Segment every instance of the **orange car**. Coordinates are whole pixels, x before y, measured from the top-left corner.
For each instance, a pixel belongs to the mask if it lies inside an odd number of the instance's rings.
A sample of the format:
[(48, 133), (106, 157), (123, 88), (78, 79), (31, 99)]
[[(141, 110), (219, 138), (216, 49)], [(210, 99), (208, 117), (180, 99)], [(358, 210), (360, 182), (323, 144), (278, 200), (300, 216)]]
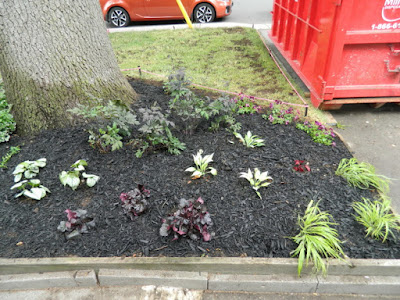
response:
[[(100, 0), (100, 4), (103, 12), (104, 19), (116, 27), (125, 27), (132, 21), (148, 21), (171, 20), (176, 20), (183, 19), (183, 16), (176, 1), (177, 0)], [(232, 6), (232, 0), (181, 0), (187, 12), (195, 22), (206, 23), (211, 22), (215, 19), (224, 17), (230, 15)]]

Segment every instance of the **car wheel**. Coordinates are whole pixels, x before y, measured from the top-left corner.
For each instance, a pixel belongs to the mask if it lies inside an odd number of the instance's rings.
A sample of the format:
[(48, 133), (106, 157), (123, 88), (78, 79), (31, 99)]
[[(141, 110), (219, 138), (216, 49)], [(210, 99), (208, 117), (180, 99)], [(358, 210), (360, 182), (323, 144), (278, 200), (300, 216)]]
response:
[(109, 21), (113, 27), (125, 27), (129, 25), (130, 23), (130, 19), (129, 15), (125, 9), (118, 7), (113, 7), (109, 12)]
[(194, 10), (194, 14), (193, 12), (195, 22), (202, 23), (208, 23), (214, 21), (216, 14), (214, 9), (210, 4), (206, 3), (200, 3)]

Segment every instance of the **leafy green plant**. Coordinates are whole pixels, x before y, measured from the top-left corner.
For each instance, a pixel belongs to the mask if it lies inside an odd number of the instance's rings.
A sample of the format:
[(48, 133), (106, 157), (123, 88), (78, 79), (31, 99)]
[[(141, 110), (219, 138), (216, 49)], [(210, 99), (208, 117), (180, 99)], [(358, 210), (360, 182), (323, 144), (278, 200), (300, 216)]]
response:
[(71, 209), (66, 209), (65, 212), (67, 215), (67, 221), (61, 221), (57, 229), (58, 231), (63, 232), (68, 240), (82, 235), (84, 233), (88, 233), (90, 229), (95, 227), (95, 223), (93, 218), (88, 215), (86, 210), (79, 209), (75, 211), (69, 210)]
[(389, 198), (384, 196), (380, 201), (376, 200), (372, 201), (366, 198), (362, 198), (364, 202), (356, 202), (352, 205), (356, 213), (355, 217), (357, 221), (365, 227), (366, 232), (366, 236), (370, 236), (376, 239), (382, 240), (384, 243), (390, 233), (394, 238), (395, 236), (393, 232), (395, 230), (400, 230), (400, 217), (392, 213), (391, 212), (391, 202)]
[(299, 119), (300, 112), (298, 110), (294, 110), (293, 107), (285, 108), (281, 100), (275, 100), (274, 102), (270, 103), (269, 108), (269, 114), (264, 114), (262, 117), (267, 120), (268, 120), (273, 124), (283, 124), (287, 125), (290, 123), (298, 121)]
[(97, 133), (91, 130), (88, 131), (90, 135), (89, 136), (89, 143), (91, 147), (100, 149), (100, 152), (105, 153), (110, 151), (114, 151), (119, 149), (123, 147), (122, 136), (118, 134), (120, 130), (115, 122), (111, 126), (107, 126), (106, 130), (99, 128)]
[(252, 134), (249, 130), (246, 135), (243, 137), (240, 133), (236, 132), (232, 133), (236, 136), (235, 137), (239, 139), (239, 141), (243, 143), (246, 147), (252, 148), (264, 146), (264, 140), (259, 138), (257, 135), (252, 135)]
[(322, 271), (323, 274), (326, 274), (327, 268), (326, 264), (323, 258), (327, 258), (331, 257), (340, 259), (344, 254), (340, 246), (341, 242), (338, 238), (338, 232), (330, 226), (338, 224), (331, 221), (332, 217), (329, 213), (320, 211), (317, 202), (314, 206), (314, 202), (311, 199), (303, 216), (298, 216), (298, 224), (300, 231), (296, 236), (292, 238), (298, 246), (291, 254), (294, 256), (298, 256), (298, 275), (300, 276), (305, 261), (306, 267), (311, 260), (314, 266), (313, 270), (316, 272)]
[(10, 160), (12, 156), (18, 153), (19, 153), (20, 149), (18, 146), (16, 147), (11, 146), (8, 152), (3, 156), (1, 161), (0, 164), (0, 168), (6, 169), (7, 168), (7, 164), (9, 160)]
[(35, 161), (30, 161), (28, 160), (18, 164), (13, 172), (14, 178), (14, 182), (17, 182), (21, 180), (23, 176), (27, 179), (30, 179), (38, 175), (39, 171), (39, 168), (43, 168), (46, 164), (47, 161), (46, 158), (41, 158)]
[(254, 102), (254, 100), (255, 99), (246, 97), (242, 94), (240, 94), (238, 98), (238, 99), (235, 100), (236, 105), (236, 109), (235, 110), (237, 114), (254, 114), (259, 112), (262, 110), (261, 106), (257, 105)]
[(387, 193), (389, 191), (389, 187), (390, 179), (382, 175), (376, 174), (375, 169), (372, 165), (365, 162), (360, 162), (355, 158), (348, 159), (344, 158), (340, 162), (336, 171), (335, 174), (342, 177), (347, 180), (350, 185), (363, 189), (374, 188), (383, 193)]
[(196, 166), (194, 167), (190, 167), (185, 170), (185, 172), (192, 172), (192, 176), (191, 174), (192, 179), (197, 179), (209, 173), (213, 175), (217, 175), (217, 171), (214, 167), (209, 167), (208, 164), (213, 161), (213, 157), (214, 153), (210, 154), (211, 155), (202, 156), (203, 151), (201, 148), (197, 153), (196, 155), (193, 155), (194, 162)]
[(174, 73), (169, 75), (168, 77), (168, 81), (164, 83), (164, 89), (167, 93), (171, 95), (172, 99), (172, 103), (173, 102), (179, 101), (179, 99), (187, 95), (192, 94), (192, 92), (189, 88), (192, 82), (191, 82), (190, 78), (186, 77), (185, 70), (181, 69)]
[(76, 190), (79, 185), (81, 181), (81, 175), (84, 181), (85, 178), (86, 179), (86, 183), (88, 187), (92, 187), (97, 183), (100, 178), (100, 177), (96, 175), (88, 174), (86, 172), (80, 173), (85, 170), (85, 166), (87, 166), (87, 162), (84, 160), (79, 160), (72, 164), (71, 166), (72, 170), (68, 171), (63, 171), (59, 174), (59, 178), (61, 182), (64, 186), (68, 185), (73, 189), (71, 190)]
[(268, 171), (264, 172), (261, 173), (259, 169), (255, 168), (253, 173), (249, 168), (247, 172), (241, 172), (241, 178), (244, 178), (248, 180), (253, 189), (261, 200), (262, 198), (260, 192), (258, 191), (261, 187), (265, 187), (269, 186), (272, 182), (273, 178), (272, 177), (268, 175)]
[(175, 155), (179, 155), (186, 147), (185, 144), (179, 141), (180, 140), (173, 135), (169, 127), (175, 126), (173, 122), (169, 121), (165, 115), (161, 111), (161, 109), (155, 102), (151, 108), (140, 108), (139, 111), (142, 115), (142, 125), (138, 130), (143, 133), (143, 139), (136, 144), (140, 145), (138, 150), (136, 152), (136, 157), (140, 158), (146, 150), (147, 151), (151, 146), (154, 149), (162, 148), (166, 148), (168, 152)]
[(16, 124), (13, 117), (11, 113), (11, 109), (12, 107), (11, 105), (7, 103), (4, 89), (2, 80), (0, 78), (0, 143), (9, 141), (10, 137), (10, 135), (16, 128)]
[(12, 186), (11, 190), (15, 189), (19, 189), (19, 193), (15, 195), (15, 199), (21, 196), (23, 196), (36, 200), (40, 200), (47, 195), (46, 194), (46, 193), (50, 193), (50, 190), (44, 186), (40, 184), (40, 180), (36, 179), (29, 179), (31, 180), (26, 180), (20, 181)]
[(328, 128), (324, 126), (324, 125), (317, 121), (313, 123), (309, 123), (308, 121), (304, 121), (306, 122), (296, 124), (296, 128), (301, 130), (305, 132), (311, 137), (313, 141), (321, 144), (328, 145), (336, 146), (336, 143), (334, 141), (335, 133), (334, 133), (332, 128)]

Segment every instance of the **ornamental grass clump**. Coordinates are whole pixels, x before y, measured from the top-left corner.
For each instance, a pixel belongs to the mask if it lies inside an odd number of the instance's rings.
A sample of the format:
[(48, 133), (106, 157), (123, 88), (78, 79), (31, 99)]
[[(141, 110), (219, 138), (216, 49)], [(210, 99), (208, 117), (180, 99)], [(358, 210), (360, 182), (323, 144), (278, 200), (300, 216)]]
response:
[(173, 240), (177, 240), (180, 236), (187, 237), (193, 240), (197, 240), (201, 238), (206, 242), (211, 240), (212, 235), (209, 231), (209, 227), (213, 225), (209, 212), (208, 212), (203, 200), (200, 196), (196, 201), (183, 199), (180, 200), (179, 208), (173, 214), (162, 220), (163, 223), (160, 229), (160, 236), (166, 236), (173, 234), (174, 236)]
[(376, 239), (385, 242), (389, 234), (394, 238), (395, 238), (393, 231), (400, 231), (400, 217), (392, 213), (391, 212), (391, 200), (387, 197), (383, 196), (380, 202), (379, 200), (372, 201), (366, 198), (362, 198), (364, 202), (356, 202), (352, 205), (356, 213), (355, 217), (357, 221), (365, 227), (366, 235)]
[(270, 185), (273, 179), (271, 176), (268, 176), (268, 171), (264, 172), (260, 172), (259, 168), (255, 168), (253, 173), (249, 168), (247, 172), (241, 172), (241, 178), (244, 178), (248, 180), (253, 189), (256, 193), (261, 200), (262, 198), (260, 193), (258, 190), (262, 187), (266, 187)]
[(192, 179), (197, 179), (209, 173), (213, 175), (217, 175), (217, 171), (214, 167), (209, 167), (208, 164), (213, 161), (213, 157), (214, 153), (210, 154), (211, 155), (202, 156), (203, 151), (201, 148), (197, 153), (196, 155), (193, 155), (194, 162), (196, 166), (194, 167), (190, 167), (185, 170), (185, 172), (192, 172), (192, 176), (191, 174)]
[(333, 218), (329, 213), (320, 211), (318, 207), (318, 203), (314, 204), (313, 200), (311, 200), (308, 205), (306, 210), (304, 216), (298, 216), (298, 226), (301, 228), (299, 234), (292, 238), (299, 246), (291, 252), (292, 256), (298, 256), (298, 275), (300, 276), (305, 261), (307, 266), (310, 261), (312, 261), (314, 265), (313, 269), (316, 273), (320, 271), (325, 275), (327, 271), (327, 267), (324, 258), (336, 258), (341, 259), (344, 254), (340, 246), (341, 242), (338, 238), (338, 232), (330, 226), (338, 224), (329, 221)]
[(340, 162), (335, 174), (342, 177), (347, 180), (350, 185), (362, 189), (374, 188), (379, 191), (385, 194), (389, 191), (389, 185), (390, 179), (382, 175), (376, 174), (375, 169), (372, 165), (365, 162), (360, 162), (355, 158), (348, 159), (344, 158)]

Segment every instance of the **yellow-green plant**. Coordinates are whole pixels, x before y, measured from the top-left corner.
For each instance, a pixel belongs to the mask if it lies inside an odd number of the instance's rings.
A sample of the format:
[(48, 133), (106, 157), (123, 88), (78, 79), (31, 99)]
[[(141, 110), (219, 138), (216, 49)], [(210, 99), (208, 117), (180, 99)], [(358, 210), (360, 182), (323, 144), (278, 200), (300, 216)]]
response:
[(376, 174), (375, 169), (371, 164), (364, 162), (360, 162), (355, 158), (348, 159), (344, 158), (340, 162), (335, 174), (342, 177), (347, 180), (350, 185), (363, 189), (374, 188), (383, 193), (387, 193), (389, 191), (389, 187), (390, 179), (385, 176)]
[(261, 200), (262, 198), (260, 193), (258, 190), (262, 187), (266, 187), (270, 185), (273, 180), (273, 178), (272, 177), (268, 175), (268, 171), (264, 172), (260, 172), (259, 168), (255, 168), (253, 173), (249, 168), (247, 172), (242, 172), (240, 173), (240, 177), (248, 180), (253, 189)]
[(383, 242), (385, 242), (389, 234), (395, 237), (393, 231), (400, 230), (400, 217), (392, 213), (391, 212), (391, 202), (389, 197), (383, 196), (380, 202), (379, 200), (372, 201), (366, 198), (362, 198), (364, 202), (356, 202), (352, 205), (356, 213), (355, 217), (357, 221), (365, 227), (366, 232), (366, 236), (370, 236)]
[(214, 167), (209, 167), (208, 164), (213, 161), (213, 157), (214, 153), (213, 153), (209, 155), (202, 156), (203, 151), (201, 148), (197, 153), (196, 155), (193, 155), (194, 162), (196, 166), (194, 167), (190, 167), (185, 170), (185, 172), (192, 172), (192, 176), (191, 174), (192, 179), (196, 179), (201, 177), (208, 173), (212, 174), (213, 176), (217, 175), (217, 171)]
[(247, 147), (252, 148), (264, 146), (264, 140), (260, 138), (256, 135), (252, 135), (251, 131), (248, 131), (246, 135), (244, 136), (237, 132), (233, 132), (233, 133), (237, 139), (238, 138), (240, 142), (244, 144)]
[(344, 254), (340, 246), (341, 242), (338, 238), (337, 230), (331, 227), (333, 225), (338, 225), (331, 221), (332, 217), (329, 213), (320, 211), (318, 204), (311, 200), (308, 205), (306, 210), (304, 216), (298, 216), (298, 226), (300, 227), (300, 231), (296, 236), (292, 238), (299, 246), (292, 252), (292, 256), (298, 256), (298, 275), (300, 276), (305, 261), (306, 267), (311, 260), (314, 265), (313, 271), (317, 273), (321, 271), (325, 275), (327, 271), (327, 267), (324, 258), (341, 258)]

